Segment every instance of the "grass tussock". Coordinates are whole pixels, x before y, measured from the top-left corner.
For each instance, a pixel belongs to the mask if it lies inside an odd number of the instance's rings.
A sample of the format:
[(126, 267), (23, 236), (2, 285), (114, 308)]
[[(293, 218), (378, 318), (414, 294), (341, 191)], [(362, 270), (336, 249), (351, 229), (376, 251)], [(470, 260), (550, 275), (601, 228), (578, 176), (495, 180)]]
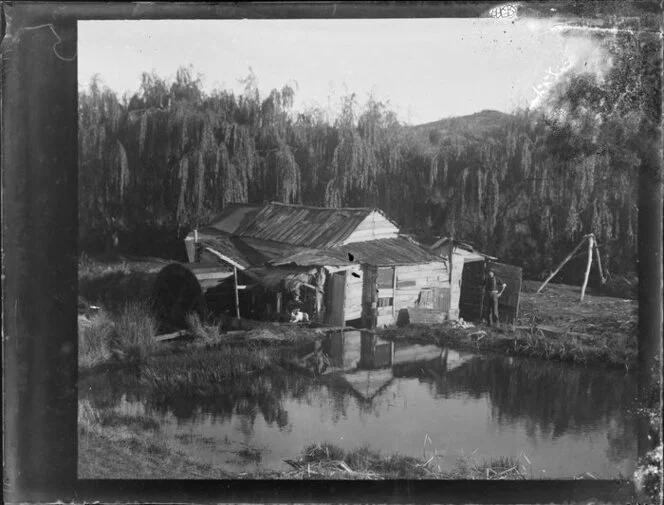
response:
[(195, 313), (189, 313), (186, 317), (187, 328), (191, 337), (199, 343), (212, 345), (218, 343), (223, 339), (223, 335), (220, 330), (220, 324), (216, 322), (209, 323), (202, 321), (199, 315)]
[(79, 317), (79, 369), (88, 369), (114, 361), (124, 364), (133, 365), (144, 363), (155, 350), (156, 343), (154, 339), (157, 331), (157, 322), (148, 305), (141, 302), (127, 303), (116, 313), (102, 310), (95, 314), (89, 319)]
[(154, 338), (157, 332), (158, 324), (147, 303), (136, 302), (125, 304), (115, 321), (111, 342), (112, 353), (120, 360), (132, 364), (144, 363), (154, 350), (156, 343)]
[(79, 317), (78, 342), (78, 354), (79, 368), (86, 369), (107, 362), (111, 359), (111, 341), (114, 330), (114, 322), (109, 313), (102, 310), (92, 316), (89, 320)]
[(509, 458), (501, 458), (478, 462), (471, 462), (466, 459), (461, 459), (453, 471), (441, 471), (436, 462), (436, 453), (427, 459), (397, 454), (385, 455), (366, 446), (347, 451), (333, 444), (326, 442), (307, 446), (297, 461), (287, 461), (294, 470), (287, 472), (287, 478), (362, 479), (484, 479), (489, 480), (524, 479), (523, 468), (517, 459)]

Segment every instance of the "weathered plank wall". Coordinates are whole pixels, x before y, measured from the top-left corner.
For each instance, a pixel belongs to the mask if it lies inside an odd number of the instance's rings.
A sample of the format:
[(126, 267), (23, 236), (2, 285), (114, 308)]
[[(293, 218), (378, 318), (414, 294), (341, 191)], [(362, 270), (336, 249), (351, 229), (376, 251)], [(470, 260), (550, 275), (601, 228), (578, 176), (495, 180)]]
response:
[(410, 322), (430, 323), (443, 321), (448, 316), (450, 301), (450, 292), (449, 271), (447, 265), (443, 261), (424, 264), (398, 266), (394, 267), (397, 278), (392, 278), (393, 287), (388, 287), (390, 279), (386, 268), (378, 268), (378, 298), (392, 298), (392, 306), (377, 307), (377, 325), (381, 326), (395, 324), (402, 308), (408, 310)]
[(377, 272), (377, 268), (370, 265), (363, 265), (363, 326), (369, 328), (374, 327), (376, 323), (377, 309), (377, 296), (378, 294), (376, 286)]
[(347, 321), (358, 319), (362, 317), (363, 285), (363, 272), (359, 264), (350, 269), (346, 273), (345, 299), (344, 320)]
[(456, 320), (459, 318), (459, 307), (463, 277), (464, 259), (462, 255), (454, 254), (453, 253), (451, 261), (450, 299), (449, 308), (449, 319)]
[(449, 288), (449, 274), (446, 264), (441, 262), (417, 265), (400, 266), (396, 267), (396, 273), (395, 308), (397, 312), (402, 308), (415, 307), (417, 303), (422, 288), (435, 287), (444, 287)]

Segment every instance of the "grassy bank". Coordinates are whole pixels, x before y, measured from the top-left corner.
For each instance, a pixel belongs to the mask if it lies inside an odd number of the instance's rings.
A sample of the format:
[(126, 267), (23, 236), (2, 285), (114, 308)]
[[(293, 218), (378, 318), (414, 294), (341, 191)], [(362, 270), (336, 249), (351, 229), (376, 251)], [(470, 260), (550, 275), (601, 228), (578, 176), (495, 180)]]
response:
[(109, 410), (98, 410), (91, 407), (89, 403), (83, 400), (79, 403), (78, 420), (78, 478), (148, 479), (163, 479), (228, 478), (232, 476), (222, 470), (194, 460), (177, 450), (166, 436), (162, 435), (158, 422), (147, 416), (136, 415), (132, 416), (119, 414)]
[(588, 336), (561, 334), (554, 336), (548, 336), (537, 329), (513, 330), (509, 327), (499, 330), (481, 326), (469, 329), (458, 328), (448, 324), (435, 325), (411, 325), (405, 328), (389, 328), (378, 331), (380, 337), (388, 340), (434, 344), (444, 347), (480, 352), (487, 351), (576, 364), (598, 365), (633, 370), (637, 363), (637, 345), (636, 338), (616, 334)]

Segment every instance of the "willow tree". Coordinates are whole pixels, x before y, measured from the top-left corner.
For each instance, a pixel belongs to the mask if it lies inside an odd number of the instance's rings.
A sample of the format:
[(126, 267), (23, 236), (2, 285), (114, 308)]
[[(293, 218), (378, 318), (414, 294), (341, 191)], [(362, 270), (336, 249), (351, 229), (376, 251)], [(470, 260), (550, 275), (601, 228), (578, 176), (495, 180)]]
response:
[[(93, 88), (81, 94), (82, 229), (109, 234), (114, 224), (103, 219), (114, 218), (139, 238), (152, 228), (172, 237), (204, 222), (229, 203), (271, 200), (329, 206), (379, 206), (402, 225), (425, 234), (447, 234), (475, 242), (480, 247), (507, 260), (522, 263), (532, 272), (545, 267), (547, 260), (565, 253), (577, 234), (591, 225), (609, 245), (604, 248), (614, 260), (609, 266), (620, 270), (634, 249), (635, 214), (628, 195), (618, 193), (615, 187), (634, 188), (630, 174), (614, 169), (621, 159), (630, 160), (628, 151), (619, 148), (625, 126), (618, 120), (600, 130), (590, 121), (568, 124), (532, 111), (522, 111), (484, 131), (463, 130), (461, 118), (447, 131), (427, 131), (401, 124), (387, 105), (370, 97), (361, 107), (355, 95), (345, 97), (333, 122), (324, 111), (313, 108), (295, 114), (292, 108), (295, 92), (289, 85), (261, 96), (254, 73), (241, 81), (245, 89), (240, 93), (220, 89), (206, 94), (192, 68), (183, 68), (170, 83), (154, 74), (144, 74), (138, 92), (121, 103), (111, 91)], [(596, 138), (605, 139), (611, 150), (592, 151)]]
[(79, 94), (79, 115), (81, 124), (79, 130), (79, 185), (82, 190), (79, 196), (80, 235), (83, 244), (92, 235), (102, 236), (109, 247), (112, 243), (107, 240), (125, 225), (124, 203), (130, 179), (130, 172), (127, 154), (122, 138), (126, 117), (126, 113), (114, 92), (102, 86), (99, 79), (96, 77), (91, 80), (87, 93)]
[[(633, 26), (612, 25), (595, 32), (597, 41), (606, 52), (608, 61), (614, 62), (601, 80), (592, 75), (575, 76), (566, 81), (552, 98), (557, 107), (564, 107), (565, 116), (558, 119), (590, 142), (577, 148), (589, 162), (585, 163), (588, 189), (593, 188), (588, 200), (592, 205), (590, 221), (602, 231), (607, 229), (629, 246), (639, 237), (639, 387), (641, 400), (646, 406), (658, 410), (661, 355), (662, 307), (662, 263), (661, 250), (662, 238), (661, 93), (661, 17), (640, 15), (638, 30)], [(644, 436), (647, 430), (641, 430), (640, 453), (650, 444)], [(607, 207), (614, 205), (620, 212), (613, 216)], [(636, 223), (638, 199), (638, 228)]]

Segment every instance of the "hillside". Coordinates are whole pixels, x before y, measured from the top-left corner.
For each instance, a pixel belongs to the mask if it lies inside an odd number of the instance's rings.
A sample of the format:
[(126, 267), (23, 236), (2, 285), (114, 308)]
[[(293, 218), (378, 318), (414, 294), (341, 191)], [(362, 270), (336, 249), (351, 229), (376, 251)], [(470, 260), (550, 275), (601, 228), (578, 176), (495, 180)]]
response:
[(441, 119), (436, 121), (413, 126), (414, 130), (424, 132), (438, 131), (440, 134), (445, 136), (455, 134), (480, 137), (488, 134), (505, 127), (513, 117), (512, 115), (493, 110), (484, 110), (470, 115)]

